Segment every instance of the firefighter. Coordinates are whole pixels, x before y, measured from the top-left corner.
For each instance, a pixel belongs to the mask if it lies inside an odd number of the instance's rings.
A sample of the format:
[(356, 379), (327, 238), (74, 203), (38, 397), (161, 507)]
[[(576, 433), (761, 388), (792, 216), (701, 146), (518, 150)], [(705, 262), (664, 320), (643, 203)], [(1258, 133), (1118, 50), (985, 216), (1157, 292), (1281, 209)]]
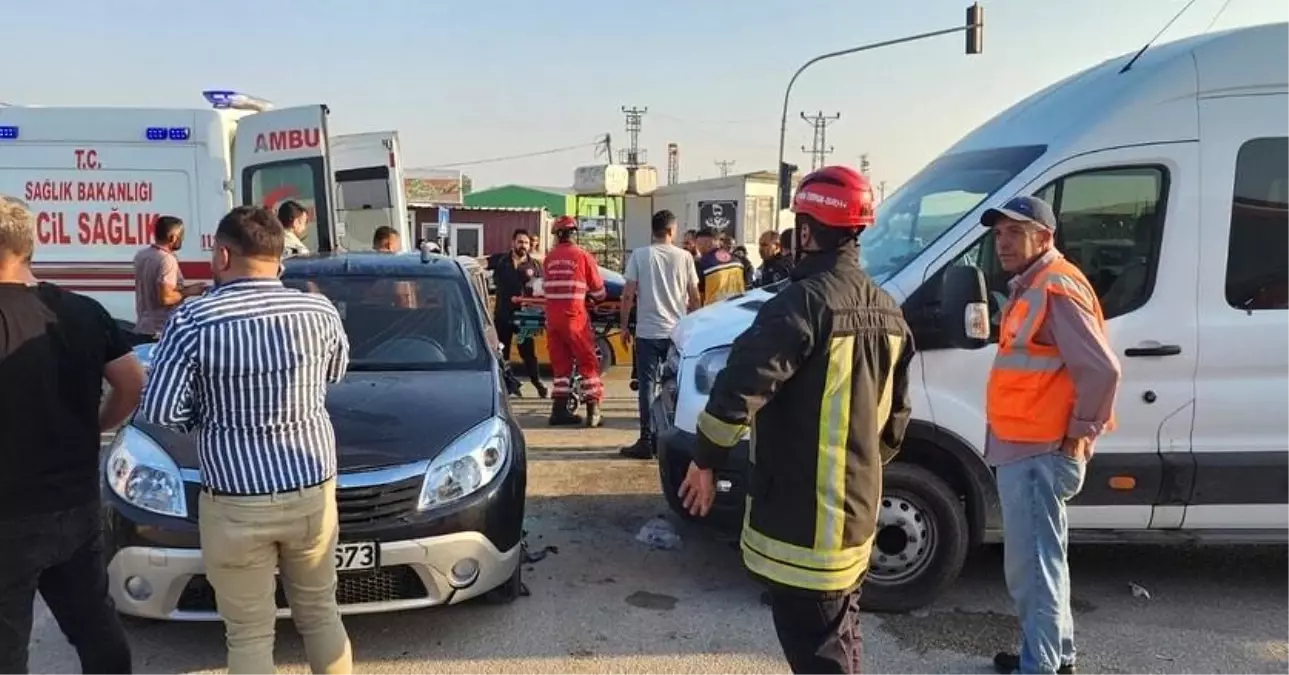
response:
[(793, 283), (771, 298), (760, 310), (751, 327), (734, 341), (726, 367), (717, 375), (705, 410), (698, 416), (698, 445), (679, 494), (692, 516), (706, 516), (715, 498), (714, 474), (750, 427), (752, 468), (741, 545), (744, 563), (752, 576), (768, 586), (773, 619), (782, 649), (794, 673), (860, 673), (858, 597), (873, 547), (882, 487), (882, 466), (900, 450), (909, 418), (908, 371), (913, 353), (911, 334), (897, 303), (859, 267), (857, 236), (875, 219), (870, 181), (849, 167), (827, 166), (803, 178), (793, 202), (802, 255), (792, 272)]
[(587, 304), (588, 297), (593, 301), (602, 301), (607, 295), (595, 258), (575, 243), (576, 220), (568, 216), (560, 216), (551, 226), (558, 243), (549, 250), (543, 264), (543, 284), (548, 352), (554, 374), (552, 410), (549, 420), (550, 426), (582, 424), (582, 418), (569, 410), (567, 405), (572, 393), (570, 386), (574, 362), (581, 377), (580, 385), (587, 412), (586, 424), (589, 428), (601, 425), (600, 404), (603, 388), (598, 371), (598, 360)]

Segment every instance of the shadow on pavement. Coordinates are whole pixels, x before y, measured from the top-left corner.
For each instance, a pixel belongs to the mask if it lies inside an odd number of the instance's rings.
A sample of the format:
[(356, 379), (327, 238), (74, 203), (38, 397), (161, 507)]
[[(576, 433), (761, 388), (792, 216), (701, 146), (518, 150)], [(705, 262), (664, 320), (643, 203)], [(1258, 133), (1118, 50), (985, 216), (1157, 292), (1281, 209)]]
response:
[[(653, 550), (633, 539), (644, 522), (667, 511), (660, 494), (597, 494), (529, 497), (528, 542), (530, 550), (547, 552), (541, 561), (524, 565), (524, 581), (532, 594), (505, 606), (474, 602), (452, 607), (346, 618), (357, 661), (399, 670), (392, 662), (411, 661), (554, 658), (575, 659), (628, 654), (665, 654), (762, 653), (779, 658), (767, 609), (759, 603), (759, 588), (742, 573), (737, 552), (728, 541), (718, 542), (697, 528), (673, 521), (684, 542), (682, 550)], [(220, 624), (129, 623), (138, 672), (180, 672), (224, 667), (223, 629)], [(289, 620), (278, 624), (278, 664), (303, 663), (302, 643)]]

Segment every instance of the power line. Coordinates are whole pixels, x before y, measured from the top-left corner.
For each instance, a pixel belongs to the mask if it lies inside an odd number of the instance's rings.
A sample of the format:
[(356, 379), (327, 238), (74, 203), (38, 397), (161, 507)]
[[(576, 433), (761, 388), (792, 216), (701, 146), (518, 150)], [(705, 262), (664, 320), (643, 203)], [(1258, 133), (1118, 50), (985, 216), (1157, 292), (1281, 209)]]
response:
[(1232, 0), (1225, 0), (1218, 11), (1214, 16), (1203, 32), (1206, 33), (1211, 30), (1218, 20), (1230, 5)]
[(739, 119), (717, 120), (703, 120), (688, 118), (684, 118), (655, 111), (652, 114), (658, 117), (684, 124), (703, 125), (764, 125), (769, 126), (774, 124), (774, 120), (770, 119)]
[(718, 169), (721, 177), (725, 177), (729, 175), (731, 169), (736, 162), (735, 160), (718, 160), (714, 162)]
[(1171, 18), (1124, 66), (1119, 72), (1121, 74), (1127, 72), (1137, 61), (1154, 43), (1179, 18), (1189, 10), (1196, 0), (1189, 0), (1186, 5)]
[(826, 145), (826, 129), (829, 124), (839, 119), (840, 113), (830, 116), (825, 116), (820, 110), (816, 115), (808, 116), (804, 112), (800, 114), (802, 119), (810, 123), (813, 128), (813, 140), (812, 147), (809, 151), (803, 146), (801, 151), (810, 153), (812, 158), (812, 170), (816, 170), (823, 166), (826, 155), (833, 153), (833, 148)]
[(548, 155), (595, 147), (601, 143), (593, 142), (527, 153), (467, 161), (450, 163), (424, 167), (412, 167), (407, 170), (424, 169), (439, 169), (452, 168), (516, 160)]

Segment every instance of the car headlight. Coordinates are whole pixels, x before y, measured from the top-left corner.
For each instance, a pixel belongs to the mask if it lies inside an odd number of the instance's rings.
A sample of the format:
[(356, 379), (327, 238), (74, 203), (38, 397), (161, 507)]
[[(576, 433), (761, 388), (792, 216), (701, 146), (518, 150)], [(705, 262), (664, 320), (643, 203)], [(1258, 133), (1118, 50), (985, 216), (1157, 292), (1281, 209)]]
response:
[(422, 511), (442, 506), (474, 493), (495, 479), (504, 465), (511, 450), (510, 430), (502, 419), (493, 417), (466, 432), (456, 439), (448, 448), (432, 461), (426, 473), (417, 508)]
[(717, 376), (727, 363), (731, 350), (728, 346), (707, 351), (698, 358), (695, 369), (695, 386), (700, 394), (706, 395), (710, 393)]
[(127, 426), (118, 433), (109, 448), (104, 465), (104, 473), (107, 484), (118, 497), (130, 504), (144, 510), (163, 515), (184, 518), (188, 515), (183, 481), (176, 463), (152, 438), (137, 429)]

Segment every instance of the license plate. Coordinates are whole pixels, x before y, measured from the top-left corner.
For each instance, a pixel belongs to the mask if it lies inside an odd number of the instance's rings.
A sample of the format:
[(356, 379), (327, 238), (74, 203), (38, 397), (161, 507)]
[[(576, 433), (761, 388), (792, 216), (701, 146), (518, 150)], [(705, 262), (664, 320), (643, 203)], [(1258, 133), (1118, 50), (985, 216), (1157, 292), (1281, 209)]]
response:
[(379, 564), (378, 555), (379, 551), (377, 543), (371, 542), (350, 542), (338, 544), (335, 550), (335, 564), (337, 571), (349, 571), (375, 569)]

